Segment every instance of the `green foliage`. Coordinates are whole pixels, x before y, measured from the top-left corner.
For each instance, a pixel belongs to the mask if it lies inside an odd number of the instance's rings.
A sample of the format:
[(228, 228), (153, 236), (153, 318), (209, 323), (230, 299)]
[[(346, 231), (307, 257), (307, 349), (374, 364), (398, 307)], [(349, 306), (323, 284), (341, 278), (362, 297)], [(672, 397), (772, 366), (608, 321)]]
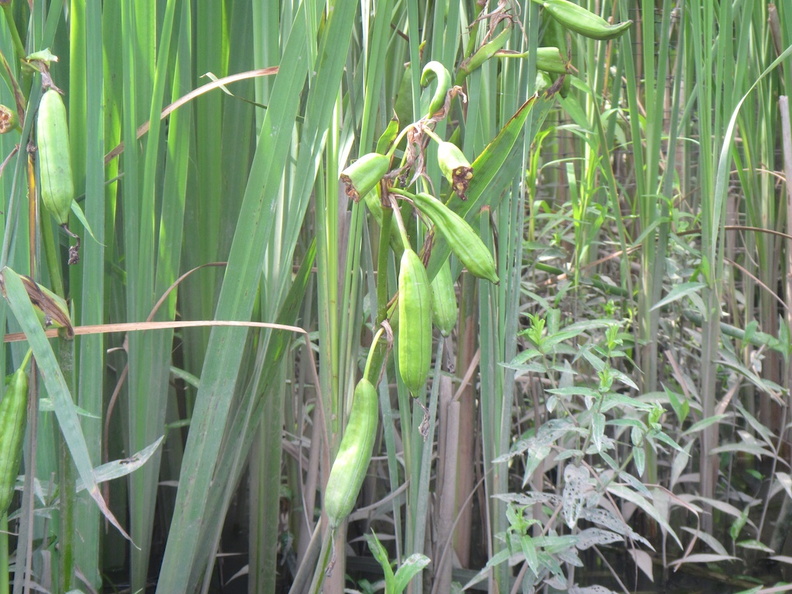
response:
[[(656, 501), (656, 493), (644, 483), (647, 452), (684, 451), (663, 429), (659, 422), (664, 411), (659, 403), (642, 402), (617, 391), (638, 389), (632, 379), (617, 368), (626, 355), (621, 349), (624, 334), (617, 320), (601, 319), (562, 325), (560, 310), (550, 310), (544, 318), (532, 313), (530, 327), (522, 334), (536, 347), (525, 351), (509, 364), (518, 372), (528, 372), (547, 379), (550, 387), (544, 406), (552, 418), (539, 426), (533, 435), (515, 442), (507, 455), (496, 458), (496, 462), (514, 464), (517, 458), (524, 468), (523, 484), (528, 490), (515, 494), (497, 496), (513, 505), (508, 514), (510, 525), (504, 536), (508, 551), (490, 559), (488, 568), (510, 559), (524, 560), (529, 570), (523, 579), (523, 587), (536, 588), (543, 584), (565, 591), (576, 587), (564, 567), (583, 567), (578, 553), (597, 545), (620, 543), (640, 543), (653, 550), (651, 542), (632, 529), (625, 518), (618, 513), (618, 498), (634, 504), (654, 520), (679, 544), (679, 539)], [(562, 478), (550, 492), (532, 486), (554, 484), (547, 474), (551, 472)], [(586, 528), (578, 525), (581, 520), (594, 525)]]
[[(247, 576), (249, 591), (342, 589), (347, 574), (364, 591), (399, 592), (430, 584), (435, 592), (457, 591), (452, 558), (477, 571), (489, 590), (637, 591), (661, 571), (706, 562), (712, 575), (735, 589), (777, 583), (785, 574), (735, 576), (738, 560), (748, 575), (766, 560), (789, 566), (783, 551), (792, 516), (792, 479), (788, 472), (792, 284), (788, 280), (792, 9), (784, 3), (678, 0), (459, 2), (4, 2), (0, 19), (0, 150), (4, 156), (0, 320), (6, 333), (0, 373), (19, 368), (29, 347), (36, 360), (20, 480), (13, 479), (8, 531), (0, 530), (0, 593), (10, 574), (18, 589), (31, 582), (50, 592), (125, 586), (141, 592), (155, 575), (159, 592), (221, 591), (229, 573)], [(352, 410), (354, 388), (364, 375), (375, 388), (381, 415), (369, 436), (375, 456), (363, 459), (330, 532), (323, 516), (325, 486)], [(72, 162), (67, 205), (52, 203), (60, 164), (35, 162), (54, 140), (36, 128), (48, 114), (38, 113), (46, 88), (62, 89), (68, 130), (48, 157)], [(418, 310), (398, 295), (399, 263), (406, 248), (417, 254), (412, 263), (421, 285), (442, 281), (442, 304), (422, 298)], [(374, 555), (384, 580), (366, 582), (344, 563), (350, 553)], [(627, 567), (598, 575), (599, 586), (586, 586), (590, 567)], [(238, 560), (218, 554), (248, 546), (247, 556)], [(444, 335), (431, 329), (429, 306)]]
[(420, 573), (431, 561), (427, 556), (419, 554), (415, 554), (404, 560), (394, 573), (385, 549), (377, 538), (376, 533), (366, 534), (366, 541), (370, 550), (382, 568), (385, 576), (385, 594), (401, 594), (408, 586), (413, 577)]

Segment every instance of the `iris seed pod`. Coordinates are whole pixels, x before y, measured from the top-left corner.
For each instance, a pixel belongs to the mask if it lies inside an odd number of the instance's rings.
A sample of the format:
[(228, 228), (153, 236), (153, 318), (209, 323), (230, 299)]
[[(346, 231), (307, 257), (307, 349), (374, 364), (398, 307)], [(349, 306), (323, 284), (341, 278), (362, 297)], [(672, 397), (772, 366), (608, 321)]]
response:
[(485, 279), (495, 283), (499, 282), (495, 263), (492, 254), (475, 231), (464, 219), (430, 194), (420, 193), (414, 196), (414, 205), (431, 220), (435, 226), (448, 242), (450, 248), (470, 273), (477, 277)]
[(412, 395), (418, 396), (423, 388), (431, 366), (432, 346), (432, 308), (430, 283), (423, 263), (413, 249), (405, 249), (402, 255), (398, 281), (398, 313), (399, 317), (398, 332), (398, 364), (400, 376)]
[(324, 501), (326, 511), (331, 529), (337, 528), (352, 511), (370, 463), (379, 420), (377, 392), (373, 384), (363, 377), (355, 388), (351, 412), (339, 449), (332, 467), (325, 492)]
[(443, 336), (449, 336), (455, 327), (457, 322), (458, 310), (453, 278), (451, 272), (450, 263), (447, 259), (437, 273), (431, 282), (433, 313), (433, 321)]
[(0, 517), (5, 514), (11, 502), (14, 492), (14, 488), (21, 461), (27, 415), (28, 377), (26, 370), (29, 357), (26, 357), (21, 366), (13, 374), (0, 404)]
[(40, 188), (41, 197), (44, 208), (55, 218), (59, 225), (67, 224), (74, 195), (74, 185), (73, 181), (66, 110), (61, 95), (53, 89), (48, 89), (40, 101), (37, 120), (37, 136)]
[(356, 202), (362, 197), (369, 193), (384, 176), (388, 171), (390, 160), (388, 156), (377, 153), (370, 153), (361, 157), (345, 169), (340, 176), (341, 181), (346, 185), (346, 193), (349, 198)]
[(611, 24), (598, 15), (568, 0), (534, 0), (534, 2), (540, 4), (560, 23), (572, 31), (587, 37), (598, 40), (608, 40), (620, 36), (632, 25), (631, 19), (617, 24)]
[(438, 142), (437, 157), (442, 172), (451, 185), (455, 193), (462, 199), (466, 199), (465, 192), (466, 192), (470, 181), (473, 177), (473, 170), (469, 162), (461, 150), (454, 144), (450, 142)]
[(570, 72), (570, 66), (568, 61), (563, 57), (559, 48), (555, 47), (538, 47), (536, 57), (536, 65), (537, 69), (556, 74), (564, 74)]

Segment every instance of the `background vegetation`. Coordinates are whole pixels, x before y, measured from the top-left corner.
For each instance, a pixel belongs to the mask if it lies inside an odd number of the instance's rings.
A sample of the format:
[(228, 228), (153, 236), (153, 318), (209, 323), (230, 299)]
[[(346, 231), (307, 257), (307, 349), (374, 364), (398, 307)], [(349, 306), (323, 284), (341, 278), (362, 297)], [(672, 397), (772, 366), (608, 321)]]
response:
[[(324, 591), (374, 591), (389, 561), (404, 565), (412, 591), (447, 592), (466, 584), (496, 592), (540, 589), (585, 592), (685, 589), (679, 575), (704, 574), (721, 590), (788, 591), (792, 482), (788, 433), (792, 304), (788, 175), (792, 168), (788, 103), (792, 12), (784, 3), (700, 0), (580, 0), (581, 5), (614, 21), (634, 21), (623, 36), (601, 42), (560, 28), (539, 2), (304, 1), (124, 0), (110, 2), (14, 0), (3, 4), (1, 100), (19, 114), (19, 127), (0, 138), (4, 288), (0, 322), (25, 340), (4, 343), (0, 364), (9, 375), (32, 347), (35, 358), (24, 459), (0, 548), (0, 590), (211, 592), (306, 591), (324, 575), (319, 552), (330, 537), (321, 518), (322, 493), (383, 304), (396, 292), (397, 264), (368, 201), (351, 202), (339, 180), (340, 171), (374, 148), (395, 113), (402, 129), (423, 116), (438, 83), (421, 84), (421, 69), (432, 60), (445, 67), (462, 91), (433, 126), (438, 137), (453, 140), (474, 164), (469, 200), (450, 199), (496, 255), (500, 284), (473, 279), (452, 256), (459, 316), (450, 338), (434, 334), (432, 371), (421, 401), (430, 414), (426, 439), (421, 433), (424, 411), (405, 389), (388, 355), (379, 386), (381, 428), (357, 507), (337, 535)], [(32, 140), (43, 77), (25, 57), (48, 48), (57, 58), (48, 71), (66, 98), (77, 199), (86, 223), (73, 216), (69, 227), (81, 236), (80, 263), (66, 265), (69, 238), (38, 205)], [(16, 274), (26, 274), (69, 300), (76, 338), (46, 337)], [(557, 46), (570, 65), (565, 80), (537, 78), (537, 46)], [(425, 175), (440, 198), (451, 196), (432, 151), (426, 150)], [(425, 232), (406, 201), (400, 210), (416, 250)], [(428, 267), (433, 276), (450, 250), (438, 240)], [(361, 538), (375, 532), (383, 548)]]

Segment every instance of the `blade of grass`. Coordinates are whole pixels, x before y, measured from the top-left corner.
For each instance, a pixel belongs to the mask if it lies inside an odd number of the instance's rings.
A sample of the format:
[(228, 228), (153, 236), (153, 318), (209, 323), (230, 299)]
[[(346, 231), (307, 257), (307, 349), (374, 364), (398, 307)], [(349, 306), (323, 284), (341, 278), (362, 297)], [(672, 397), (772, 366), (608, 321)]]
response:
[[(136, 187), (140, 200), (124, 200), (124, 218), (130, 217), (136, 226), (125, 228), (125, 253), (130, 259), (127, 268), (127, 320), (141, 320), (147, 317), (157, 295), (166, 289), (176, 274), (167, 254), (179, 253), (183, 194), (168, 195), (162, 206), (161, 251), (163, 255), (162, 269), (156, 259), (158, 206), (156, 182), (163, 174), (160, 131), (162, 123), (159, 117), (164, 101), (166, 84), (171, 75), (171, 54), (174, 42), (185, 29), (175, 26), (177, 2), (171, 0), (164, 5), (160, 38), (155, 40), (158, 14), (153, 4), (137, 3), (129, 15), (131, 37), (140, 41), (129, 50), (130, 69), (140, 84), (135, 86), (135, 98), (129, 97), (125, 120), (125, 146), (134, 147), (138, 112), (143, 112), (150, 125), (142, 156), (142, 171), (136, 166), (129, 169), (121, 182)], [(127, 350), (129, 363), (128, 451), (140, 450), (164, 434), (170, 369), (171, 331), (129, 334)], [(159, 450), (140, 471), (129, 476), (131, 529), (138, 548), (132, 550), (132, 588), (146, 587), (161, 455)], [(169, 175), (165, 174), (165, 189), (176, 189)], [(128, 149), (123, 156), (125, 160), (138, 151)], [(171, 143), (182, 141), (175, 136), (168, 136)], [(173, 221), (176, 229), (165, 226)], [(157, 315), (161, 320), (166, 308)], [(176, 310), (171, 300), (170, 312)], [(173, 211), (175, 220), (168, 219)]]
[[(325, 69), (323, 61), (317, 65), (307, 64), (304, 49), (309, 33), (305, 28), (305, 5), (298, 7), (281, 61), (292, 66), (288, 71), (283, 70), (275, 78), (272, 94), (264, 119), (222, 288), (216, 314), (219, 319), (247, 319), (251, 313), (260, 267), (274, 219), (263, 215), (273, 206), (280, 180), (280, 172), (292, 139), (292, 125), (296, 118), (300, 94), (307, 71), (316, 68), (318, 84), (312, 90), (307, 102), (326, 109), (306, 112), (305, 132), (308, 143), (298, 159), (314, 168), (331, 107), (322, 106), (318, 95), (339, 83), (345, 52), (339, 52), (343, 58)], [(204, 368), (183, 464), (175, 514), (165, 554), (158, 590), (164, 592), (185, 592), (188, 577), (197, 554), (197, 539), (207, 501), (208, 487), (217, 458), (222, 434), (210, 429), (226, 422), (232, 396), (237, 383), (242, 351), (247, 331), (219, 331), (211, 332), (209, 353)], [(323, 47), (331, 41), (338, 47), (339, 40), (349, 39), (355, 8), (354, 2), (338, 2), (323, 34)], [(305, 174), (307, 187), (313, 178), (310, 169)], [(298, 194), (306, 206), (309, 192)], [(294, 245), (292, 240), (284, 251), (290, 254)], [(302, 217), (304, 210), (295, 209), (294, 216)]]
[(107, 506), (100, 493), (93, 475), (93, 466), (72, 398), (55, 356), (19, 277), (14, 271), (7, 267), (3, 271), (8, 302), (17, 321), (21, 325), (36, 358), (45, 385), (54, 405), (61, 431), (70, 451), (74, 463), (86, 489), (99, 507), (103, 514), (120, 532), (126, 534)]
[[(82, 307), (78, 319), (80, 324), (101, 324), (104, 320), (104, 301), (93, 296), (104, 295), (104, 233), (105, 211), (104, 180), (104, 134), (103, 83), (101, 6), (81, 0), (74, 0), (71, 9), (74, 24), (84, 23), (84, 27), (70, 33), (73, 43), (70, 55), (70, 100), (69, 105), (71, 138), (77, 140), (72, 146), (75, 157), (72, 163), (76, 179), (81, 179), (81, 171), (85, 172), (83, 187), (85, 191), (84, 212), (97, 238), (83, 243), (81, 266), (72, 277), (73, 294), (80, 290)], [(102, 335), (83, 337), (79, 343), (79, 365), (77, 402), (80, 407), (103, 419), (103, 395), (104, 343)], [(77, 509), (75, 532), (83, 536), (83, 542), (75, 551), (75, 562), (85, 580), (98, 590), (102, 585), (100, 554), (100, 516), (97, 509), (83, 498)], [(102, 453), (101, 423), (85, 424), (86, 441), (92, 446), (91, 459), (100, 460)], [(76, 89), (85, 89), (84, 104), (74, 100), (81, 96)]]

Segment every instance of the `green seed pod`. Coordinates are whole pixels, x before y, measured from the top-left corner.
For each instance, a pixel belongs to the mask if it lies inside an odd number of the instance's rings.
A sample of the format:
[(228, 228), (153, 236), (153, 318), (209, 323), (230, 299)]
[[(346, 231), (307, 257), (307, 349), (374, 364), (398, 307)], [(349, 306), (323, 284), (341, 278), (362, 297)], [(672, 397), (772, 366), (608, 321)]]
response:
[(66, 110), (61, 95), (53, 89), (48, 89), (40, 101), (37, 120), (37, 136), (40, 188), (41, 199), (45, 209), (55, 218), (59, 225), (67, 224), (74, 195), (74, 185), (73, 181)]
[(568, 0), (532, 0), (536, 3), (540, 4), (560, 23), (572, 31), (587, 37), (598, 40), (608, 40), (620, 36), (633, 24), (631, 20), (616, 24), (609, 24), (605, 19), (578, 5)]
[(384, 176), (388, 171), (390, 160), (388, 156), (377, 153), (370, 153), (361, 157), (344, 170), (340, 176), (341, 181), (346, 185), (346, 193), (349, 198), (356, 202), (362, 197), (369, 193)]
[(440, 331), (443, 336), (449, 336), (455, 327), (457, 322), (458, 310), (453, 278), (451, 274), (450, 262), (446, 260), (437, 273), (431, 282), (432, 293), (433, 319), (435, 325)]
[(29, 356), (27, 356), (20, 367), (12, 376), (0, 405), (0, 516), (5, 514), (11, 502), (14, 492), (14, 487), (21, 461), (27, 415), (28, 378), (26, 369)]
[(473, 170), (469, 162), (462, 151), (454, 144), (450, 142), (439, 142), (437, 152), (438, 162), (442, 172), (451, 185), (455, 193), (462, 199), (466, 199), (465, 193), (468, 187), (470, 181), (473, 177)]
[(370, 463), (378, 424), (378, 399), (375, 387), (368, 379), (362, 378), (355, 389), (351, 412), (339, 449), (332, 467), (325, 492), (324, 500), (325, 508), (331, 529), (337, 528), (352, 511)]
[(541, 15), (542, 23), (540, 26), (543, 31), (540, 42), (540, 46), (551, 47), (557, 47), (560, 51), (562, 55), (569, 55), (567, 44), (567, 30), (547, 11), (542, 11)]
[(414, 196), (414, 205), (431, 220), (439, 231), (447, 240), (450, 248), (470, 273), (477, 277), (485, 279), (497, 284), (499, 280), (494, 259), (489, 250), (478, 235), (464, 219), (441, 202), (429, 194), (420, 193)]
[(556, 74), (563, 74), (567, 73), (571, 70), (569, 62), (563, 57), (559, 48), (555, 47), (538, 47), (536, 57), (536, 65), (537, 69)]
[(431, 290), (426, 270), (422, 261), (412, 249), (405, 249), (402, 255), (398, 283), (399, 292), (398, 303), (399, 324), (398, 329), (398, 364), (400, 376), (412, 395), (418, 396), (423, 388), (431, 366), (432, 348), (432, 313)]

